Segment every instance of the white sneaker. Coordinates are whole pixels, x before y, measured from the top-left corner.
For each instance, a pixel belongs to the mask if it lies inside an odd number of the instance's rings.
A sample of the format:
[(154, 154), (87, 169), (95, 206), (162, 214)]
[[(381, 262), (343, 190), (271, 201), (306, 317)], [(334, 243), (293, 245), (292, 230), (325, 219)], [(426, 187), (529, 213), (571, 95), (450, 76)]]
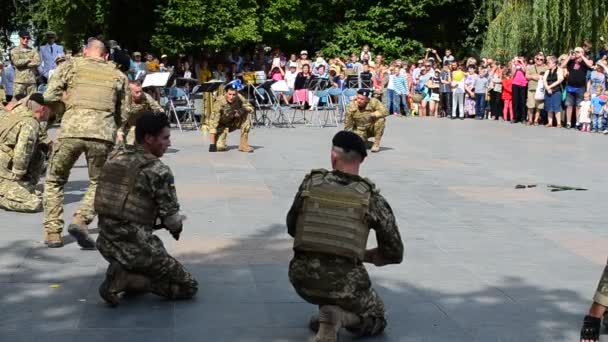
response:
[(608, 129), (607, 129), (603, 131), (603, 134), (606, 134), (604, 135), (608, 134)]

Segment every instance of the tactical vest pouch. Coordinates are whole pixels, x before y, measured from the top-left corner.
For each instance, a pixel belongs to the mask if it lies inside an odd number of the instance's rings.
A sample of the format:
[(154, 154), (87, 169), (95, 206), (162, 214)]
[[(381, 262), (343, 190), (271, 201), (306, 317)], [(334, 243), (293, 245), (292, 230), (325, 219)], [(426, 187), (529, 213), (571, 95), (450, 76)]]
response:
[(150, 194), (142, 193), (135, 188), (136, 181), (144, 167), (154, 161), (154, 159), (140, 161), (134, 165), (129, 163), (107, 162), (104, 166), (100, 177), (95, 199), (95, 209), (97, 213), (114, 219), (121, 220), (148, 225), (154, 225), (156, 217), (156, 205)]
[(71, 86), (72, 88), (67, 102), (71, 108), (96, 110), (106, 112), (114, 112), (114, 89), (117, 78), (117, 70), (108, 65), (101, 65), (97, 63), (90, 63), (83, 59), (78, 58), (74, 60), (75, 71)]
[(302, 212), (298, 218), (294, 246), (294, 250), (301, 251), (316, 252), (356, 259), (362, 261), (365, 253), (369, 231), (364, 218), (369, 205), (369, 199), (371, 194), (369, 186), (361, 182), (353, 183), (348, 186), (344, 186), (326, 183), (314, 185), (320, 181), (313, 176), (313, 184), (310, 189), (303, 191), (302, 195), (304, 199)]

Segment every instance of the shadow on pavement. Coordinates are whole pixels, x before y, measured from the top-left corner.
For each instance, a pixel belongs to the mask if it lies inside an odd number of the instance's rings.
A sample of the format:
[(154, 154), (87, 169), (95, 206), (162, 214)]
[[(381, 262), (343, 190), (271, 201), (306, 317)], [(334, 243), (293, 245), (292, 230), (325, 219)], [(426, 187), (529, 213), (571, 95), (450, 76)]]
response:
[[(199, 294), (194, 300), (171, 302), (149, 294), (125, 297), (118, 308), (108, 308), (98, 296), (97, 289), (103, 279), (106, 263), (97, 252), (75, 250), (73, 246), (55, 250), (24, 240), (10, 242), (0, 247), (0, 307), (0, 341), (32, 341), (42, 338), (65, 341), (79, 341), (86, 335), (88, 341), (201, 341), (303, 341), (311, 336), (307, 328), (308, 317), (315, 312), (315, 307), (304, 302), (295, 294), (287, 278), (292, 241), (282, 224), (274, 224), (251, 235), (229, 239), (212, 239), (191, 237), (186, 231), (178, 243), (165, 239), (168, 249), (175, 249), (174, 254), (200, 282)], [(422, 286), (416, 275), (397, 271), (395, 265), (379, 269), (369, 266), (373, 285), (386, 303), (389, 325), (384, 335), (364, 340), (369, 341), (573, 341), (578, 335), (578, 326), (584, 313), (567, 307), (565, 303), (590, 302), (573, 291), (544, 289), (526, 282), (523, 278), (507, 277), (502, 280), (500, 288), (489, 285), (468, 289), (446, 277), (441, 283)], [(514, 300), (512, 293), (525, 295), (525, 300)], [(406, 254), (405, 263), (416, 264), (417, 260), (408, 259)], [(340, 340), (350, 340), (351, 336), (345, 333)]]

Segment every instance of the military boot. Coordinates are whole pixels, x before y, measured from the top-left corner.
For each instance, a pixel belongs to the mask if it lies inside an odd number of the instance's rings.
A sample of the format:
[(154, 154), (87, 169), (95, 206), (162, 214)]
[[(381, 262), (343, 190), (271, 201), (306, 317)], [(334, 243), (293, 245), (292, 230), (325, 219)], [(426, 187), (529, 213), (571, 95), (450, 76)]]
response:
[(374, 138), (374, 142), (372, 147), (371, 148), (371, 152), (376, 153), (380, 151), (380, 146), (381, 136), (378, 136), (378, 135)]
[(218, 152), (223, 151), (227, 151), (227, 137), (228, 133), (226, 131), (222, 131), (217, 137), (216, 143), (216, 147)]
[(87, 225), (81, 217), (76, 215), (73, 219), (73, 221), (68, 227), (68, 233), (76, 239), (79, 246), (83, 249), (88, 250), (92, 250), (96, 249), (96, 245), (94, 240), (89, 236), (88, 229)]
[(248, 133), (241, 132), (240, 142), (239, 147), (239, 151), (244, 152), (250, 153), (254, 151), (254, 150), (248, 143)]
[(360, 323), (360, 318), (355, 314), (345, 311), (338, 306), (326, 305), (327, 306), (320, 306), (318, 319), (319, 325), (318, 331), (313, 341), (318, 342), (336, 342), (338, 333), (341, 328), (354, 326)]
[(64, 243), (62, 237), (60, 233), (49, 233), (45, 232), (45, 239), (44, 243), (46, 244), (48, 248), (60, 248), (64, 246)]
[(106, 278), (100, 286), (99, 291), (100, 296), (112, 307), (119, 305), (120, 301), (118, 296), (120, 292), (124, 291), (127, 284), (127, 274), (117, 262), (111, 262), (106, 272)]

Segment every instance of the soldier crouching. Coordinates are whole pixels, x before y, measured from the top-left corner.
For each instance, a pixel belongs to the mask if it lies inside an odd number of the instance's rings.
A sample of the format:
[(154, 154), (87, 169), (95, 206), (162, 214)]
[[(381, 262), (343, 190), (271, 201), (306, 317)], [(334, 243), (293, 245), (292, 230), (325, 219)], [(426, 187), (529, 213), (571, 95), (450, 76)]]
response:
[(224, 96), (215, 102), (210, 118), (209, 123), (210, 143), (209, 152), (227, 151), (227, 139), (228, 133), (238, 129), (241, 130), (240, 142), (238, 150), (242, 152), (253, 152), (254, 150), (248, 143), (248, 137), (251, 126), (251, 122), (248, 115), (254, 111), (253, 107), (242, 95), (238, 94), (236, 85), (232, 84), (228, 84), (225, 88)]
[(345, 111), (345, 118), (344, 129), (355, 133), (361, 137), (366, 143), (370, 137), (374, 137), (374, 142), (370, 152), (380, 152), (380, 144), (385, 128), (385, 117), (389, 115), (386, 107), (378, 100), (374, 98), (369, 98), (371, 91), (366, 89), (359, 89), (355, 100), (348, 105)]
[(40, 123), (48, 120), (50, 111), (41, 94), (35, 92), (25, 100), (21, 101), (13, 108), (11, 112), (0, 118), (0, 207), (10, 211), (25, 212), (38, 212), (42, 210), (42, 203), (39, 192), (34, 189), (44, 171), (44, 164), (48, 147), (45, 143), (40, 141), (41, 130)]
[(157, 218), (160, 218), (162, 227), (167, 229), (177, 241), (182, 230), (182, 217), (179, 213), (179, 206), (171, 170), (159, 160), (170, 144), (170, 132), (168, 118), (148, 112), (144, 114), (137, 120), (135, 134), (137, 143), (135, 148), (117, 152), (107, 161), (102, 170), (95, 200), (95, 209), (99, 216), (99, 224), (100, 232), (97, 241), (97, 247), (101, 254), (110, 263), (104, 280), (99, 289), (101, 297), (112, 306), (118, 305), (120, 292), (150, 292), (169, 299), (190, 299), (197, 293), (198, 283), (190, 273), (174, 258), (167, 253), (162, 242), (154, 233)]
[[(386, 325), (384, 304), (377, 293), (371, 286), (371, 281), (362, 262), (372, 263), (378, 266), (401, 263), (404, 248), (392, 210), (371, 181), (358, 175), (360, 165), (367, 154), (364, 141), (353, 132), (341, 131), (334, 137), (331, 155), (333, 171), (321, 169), (312, 171), (304, 178), (287, 217), (288, 233), (294, 237), (294, 256), (289, 265), (289, 279), (297, 293), (308, 302), (319, 306), (319, 315), (311, 318), (310, 329), (318, 331), (315, 341), (324, 342), (336, 341), (338, 331), (343, 327), (358, 335), (374, 335), (382, 333)], [(370, 229), (375, 229), (379, 248), (365, 250)]]

